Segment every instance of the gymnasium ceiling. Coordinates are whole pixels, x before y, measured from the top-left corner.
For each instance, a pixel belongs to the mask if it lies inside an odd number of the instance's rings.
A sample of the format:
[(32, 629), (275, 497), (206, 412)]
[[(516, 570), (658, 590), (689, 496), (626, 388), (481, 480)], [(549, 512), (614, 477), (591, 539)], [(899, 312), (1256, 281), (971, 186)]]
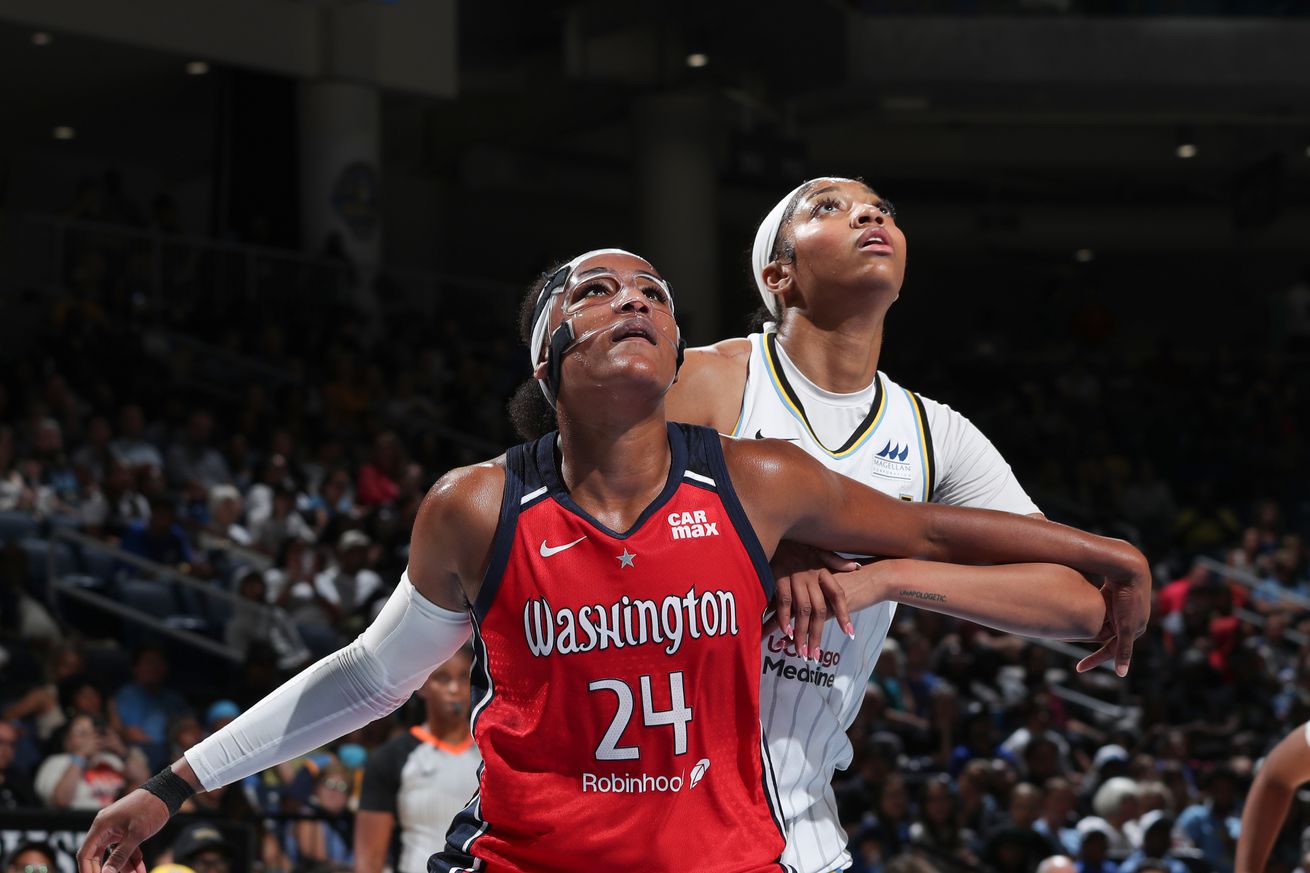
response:
[[(892, 196), (913, 201), (921, 217), (958, 241), (1008, 230), (1035, 246), (1066, 246), (1065, 224), (1111, 225), (1105, 245), (1126, 245), (1146, 231), (1179, 248), (1212, 245), (1220, 226), (1247, 230), (1252, 245), (1286, 253), (1303, 252), (1310, 235), (1310, 51), (1310, 21), (1276, 0), (1255, 4), (1153, 0), (956, 0), (952, 2), (821, 2), (814, 0), (637, 3), (464, 0), (458, 4), (456, 95), (448, 98), (389, 88), (384, 109), (386, 161), (412, 174), (439, 174), (488, 160), (503, 169), (502, 185), (527, 184), (538, 192), (605, 200), (616, 178), (631, 176), (643, 98), (669, 92), (702, 94), (717, 119), (704, 133), (722, 165), (721, 209), (747, 219), (785, 182), (818, 171), (862, 174)], [(47, 148), (52, 128), (76, 117), (80, 148), (99, 155), (131, 154), (182, 167), (209, 159), (205, 127), (214, 110), (213, 79), (184, 75), (187, 55), (56, 31), (47, 47), (32, 45), (30, 24), (0, 23), (0, 102), (5, 114), (0, 147)], [(263, 0), (273, 7), (358, 8), (366, 3)], [(194, 147), (178, 149), (175, 132), (188, 130)], [(1097, 14), (1105, 11), (1176, 13), (1157, 16)], [(687, 64), (694, 53), (706, 56), (703, 67)], [(1178, 157), (1183, 145), (1195, 146), (1193, 158)]]

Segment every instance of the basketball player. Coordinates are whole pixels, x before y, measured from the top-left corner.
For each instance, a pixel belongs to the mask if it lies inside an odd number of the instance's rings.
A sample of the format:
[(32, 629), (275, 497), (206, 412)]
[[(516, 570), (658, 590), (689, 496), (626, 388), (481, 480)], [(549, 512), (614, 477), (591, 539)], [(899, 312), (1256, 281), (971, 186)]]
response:
[[(822, 177), (797, 187), (778, 203), (758, 229), (751, 262), (760, 293), (776, 326), (754, 335), (688, 351), (686, 363), (665, 404), (670, 419), (704, 424), (741, 438), (780, 438), (792, 441), (827, 466), (898, 498), (1040, 514), (993, 445), (962, 414), (900, 387), (877, 369), (886, 312), (899, 295), (906, 263), (906, 242), (891, 206), (861, 181)], [(817, 620), (806, 585), (791, 586), (787, 570), (812, 566), (793, 548), (774, 558), (779, 571), (778, 610), (782, 628), (795, 612), (799, 633), (772, 632), (765, 641), (762, 713), (778, 771), (783, 807), (793, 830), (788, 859), (807, 873), (843, 868), (850, 863), (830, 786), (833, 772), (850, 764), (852, 750), (846, 736), (893, 618), (894, 602), (858, 614), (854, 640)], [(1126, 674), (1134, 640), (1146, 626), (1150, 585), (1142, 584), (1111, 599), (1115, 635), (1078, 667), (1083, 671), (1113, 656), (1120, 676)], [(816, 648), (825, 652), (833, 684), (794, 681), (785, 668), (796, 667)], [(519, 429), (527, 436), (551, 428), (547, 419)]]
[(1268, 859), (1298, 786), (1310, 780), (1310, 722), (1293, 730), (1270, 752), (1261, 765), (1245, 801), (1235, 856), (1234, 873), (1261, 873), (1265, 870)]
[(474, 631), (472, 729), (485, 761), (478, 794), (451, 826), (446, 851), (430, 860), (429, 871), (577, 869), (778, 871), (785, 840), (759, 721), (759, 645), (774, 580), (767, 559), (783, 537), (827, 549), (985, 563), (1032, 561), (1042, 563), (964, 568), (892, 559), (850, 573), (845, 592), (854, 608), (887, 599), (917, 601), (965, 617), (990, 615), (1004, 598), (1005, 629), (1084, 638), (1104, 632), (1105, 602), (1081, 573), (1140, 583), (1149, 569), (1131, 546), (1046, 522), (1005, 514), (901, 502), (832, 472), (786, 442), (725, 440), (708, 428), (667, 423), (662, 399), (675, 379), (681, 347), (668, 286), (649, 263), (623, 251), (605, 250), (581, 255), (553, 274), (535, 297), (532, 350), (543, 389), (558, 406), (559, 431), (486, 463), (451, 471), (434, 485), (415, 519), (408, 570), (373, 624), (353, 644), (310, 667), (96, 818), (79, 853), (80, 873), (95, 873), (106, 847), (105, 873), (140, 867), (139, 842), (157, 830), (190, 792), (226, 784), (319, 745), (392, 710)]
[(442, 848), (450, 822), (478, 788), (477, 772), (482, 760), (469, 732), (469, 716), (471, 649), (465, 646), (430, 675), (418, 692), (425, 706), (426, 718), (422, 724), (389, 741), (368, 757), (354, 829), (355, 873), (381, 873), (386, 863), (394, 825), (400, 824), (400, 856), (395, 868), (400, 873), (426, 873), (428, 858)]
[[(796, 187), (773, 208), (756, 233), (751, 264), (761, 297), (774, 323), (761, 332), (691, 351), (665, 406), (670, 419), (707, 425), (741, 438), (787, 439), (830, 468), (904, 501), (929, 501), (1033, 515), (1040, 514), (989, 440), (966, 418), (948, 407), (903, 388), (877, 370), (886, 314), (899, 295), (906, 265), (906, 240), (891, 205), (860, 180), (821, 177)], [(848, 767), (853, 751), (845, 733), (854, 721), (897, 606), (890, 601), (855, 614), (853, 639), (834, 626), (805, 621), (809, 598), (797, 585), (798, 621), (809, 633), (772, 631), (764, 641), (761, 712), (791, 833), (786, 860), (805, 873), (839, 870), (851, 864), (831, 787), (834, 770)], [(1144, 630), (1150, 602), (1149, 578), (1132, 590), (1118, 590), (1111, 602), (1115, 636), (1078, 666), (1083, 671), (1113, 656), (1120, 676), (1126, 674), (1135, 638)], [(816, 647), (824, 651), (831, 682), (798, 682), (787, 672)], [(794, 550), (777, 558), (779, 624), (787, 628), (787, 567), (806, 567)]]

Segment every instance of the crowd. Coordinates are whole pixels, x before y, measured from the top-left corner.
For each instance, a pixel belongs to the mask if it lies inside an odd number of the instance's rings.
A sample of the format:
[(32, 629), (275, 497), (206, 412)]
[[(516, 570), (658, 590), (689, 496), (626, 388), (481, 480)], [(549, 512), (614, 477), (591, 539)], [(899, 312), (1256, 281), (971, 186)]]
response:
[[(68, 254), (75, 293), (57, 301), (32, 333), (32, 353), (10, 359), (0, 378), (0, 672), (0, 808), (98, 809), (247, 707), (298, 666), (354, 637), (389, 594), (405, 565), (410, 525), (426, 489), (445, 468), (489, 456), (514, 441), (503, 404), (527, 369), (508, 328), (515, 299), (482, 303), (506, 316), (480, 336), (449, 306), (431, 324), (384, 306), (373, 329), (346, 304), (304, 305), (282, 321), (249, 299), (159, 312), (131, 304), (110, 257), (93, 247)], [(1020, 873), (1063, 854), (1083, 873), (1230, 871), (1242, 797), (1260, 758), (1288, 729), (1310, 718), (1310, 581), (1304, 537), (1309, 519), (1295, 471), (1307, 469), (1300, 410), (1307, 377), (1291, 358), (1226, 354), (1222, 365), (1160, 345), (1134, 359), (1071, 324), (1017, 355), (1002, 354), (989, 342), (964, 342), (951, 369), (913, 348), (892, 348), (887, 367), (931, 396), (966, 410), (1006, 455), (1049, 516), (1135, 540), (1156, 563), (1156, 608), (1125, 681), (1104, 670), (1078, 677), (1067, 654), (921, 611), (901, 609), (852, 734), (856, 757), (836, 785), (859, 871), (984, 869)], [(258, 833), (257, 859), (271, 872), (351, 863), (349, 824), (370, 752), (419, 717), (412, 707), (319, 753), (190, 801), (188, 811), (249, 823)], [(80, 587), (212, 640), (234, 660), (222, 661), (55, 592), (45, 569), (50, 552)], [(1275, 856), (1284, 870), (1310, 864), (1310, 802), (1298, 800)], [(218, 850), (202, 836), (181, 843), (188, 857)], [(1212, 572), (1206, 556), (1242, 574), (1248, 585)], [(59, 539), (69, 529), (122, 551)], [(11, 855), (8, 869), (23, 869), (36, 846)]]

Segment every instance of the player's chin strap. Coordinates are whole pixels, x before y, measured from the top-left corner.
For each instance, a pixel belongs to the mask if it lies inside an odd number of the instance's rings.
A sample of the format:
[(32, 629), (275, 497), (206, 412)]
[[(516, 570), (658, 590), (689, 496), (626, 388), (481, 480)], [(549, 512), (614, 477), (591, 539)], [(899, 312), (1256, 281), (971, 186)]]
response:
[[(547, 400), (554, 409), (561, 379), (562, 362), (567, 353), (600, 334), (612, 330), (612, 325), (596, 327), (577, 336), (572, 326), (576, 314), (567, 316), (550, 335), (546, 351), (547, 374), (545, 379), (539, 379), (538, 384)], [(534, 311), (534, 328), (532, 336), (532, 349), (535, 365), (537, 352), (545, 336), (550, 300), (557, 293), (561, 292), (580, 257), (563, 266), (550, 276), (539, 295)], [(684, 360), (686, 343), (681, 337), (679, 328), (676, 346), (675, 380)], [(657, 341), (670, 341), (658, 329), (655, 333)]]

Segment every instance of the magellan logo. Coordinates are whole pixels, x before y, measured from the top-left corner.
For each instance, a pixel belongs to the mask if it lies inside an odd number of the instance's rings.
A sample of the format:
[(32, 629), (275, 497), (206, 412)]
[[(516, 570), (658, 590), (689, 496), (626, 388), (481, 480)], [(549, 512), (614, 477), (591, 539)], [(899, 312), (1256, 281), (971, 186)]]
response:
[(881, 451), (872, 458), (872, 467), (875, 474), (885, 477), (909, 481), (912, 477), (911, 465), (907, 461), (910, 451), (910, 445), (907, 441), (903, 446), (900, 442), (889, 440)]
[(717, 521), (708, 521), (706, 510), (696, 510), (691, 512), (672, 512), (668, 514), (667, 519), (674, 540), (706, 537), (707, 536), (718, 536)]
[(885, 458), (891, 461), (904, 462), (908, 456), (909, 446), (902, 447), (889, 441), (882, 451), (877, 454), (877, 457)]

